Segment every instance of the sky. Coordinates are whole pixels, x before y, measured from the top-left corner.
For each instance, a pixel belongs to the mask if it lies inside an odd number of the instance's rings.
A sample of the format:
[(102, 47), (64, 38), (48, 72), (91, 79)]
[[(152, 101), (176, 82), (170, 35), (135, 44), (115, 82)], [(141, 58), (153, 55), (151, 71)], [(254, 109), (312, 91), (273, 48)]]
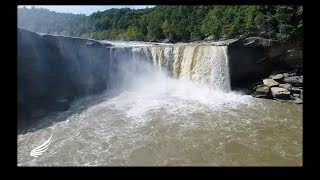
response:
[[(61, 6), (57, 5), (46, 5), (40, 6), (36, 5), (35, 7), (39, 7), (48, 9), (52, 11), (65, 13), (82, 14), (89, 15), (93, 13), (98, 11), (102, 11), (113, 8), (123, 8), (140, 9), (148, 7), (150, 8), (155, 6), (153, 5), (131, 5), (126, 6), (122, 5), (109, 5), (111, 6), (99, 5), (101, 6), (94, 5), (88, 6), (90, 5), (82, 5), (84, 6), (78, 5), (77, 6), (65, 5)], [(31, 6), (26, 6), (27, 8), (31, 8)], [(23, 6), (18, 6), (21, 7)]]

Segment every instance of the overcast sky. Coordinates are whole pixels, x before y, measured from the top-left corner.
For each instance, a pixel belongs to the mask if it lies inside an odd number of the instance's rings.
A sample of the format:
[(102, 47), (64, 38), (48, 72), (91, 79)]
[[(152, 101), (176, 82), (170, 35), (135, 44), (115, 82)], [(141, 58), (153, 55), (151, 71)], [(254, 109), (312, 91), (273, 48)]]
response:
[[(150, 8), (155, 6), (153, 5), (130, 5), (132, 6), (116, 5), (109, 6), (101, 5), (100, 6), (94, 5), (90, 6), (86, 5), (80, 6), (82, 5), (74, 6), (64, 5), (62, 6), (54, 5), (38, 6), (38, 5), (34, 7), (40, 7), (48, 9), (56, 12), (60, 12), (78, 14), (84, 14), (89, 15), (93, 13), (93, 12), (102, 11), (113, 8), (123, 8), (140, 9), (148, 7)], [(31, 6), (26, 6), (27, 8), (31, 8)], [(18, 6), (21, 7), (23, 6)]]

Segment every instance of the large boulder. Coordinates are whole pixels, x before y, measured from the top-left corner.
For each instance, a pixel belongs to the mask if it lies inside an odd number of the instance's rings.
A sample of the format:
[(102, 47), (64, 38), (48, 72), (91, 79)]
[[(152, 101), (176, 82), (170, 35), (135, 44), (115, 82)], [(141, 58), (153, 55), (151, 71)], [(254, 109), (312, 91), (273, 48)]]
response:
[(258, 85), (260, 87), (255, 88), (254, 92), (251, 94), (253, 97), (260, 98), (268, 98), (270, 97), (269, 88), (270, 87)]
[(300, 97), (300, 94), (293, 93), (293, 96), (296, 97)]
[(272, 87), (280, 85), (279, 84), (279, 83), (272, 79), (263, 79), (263, 84), (268, 87)]
[(295, 87), (291, 87), (290, 89), (292, 93), (302, 94), (303, 93), (303, 89), (301, 88)]
[(289, 90), (292, 88), (292, 85), (287, 83), (285, 84), (279, 84), (279, 87), (282, 88)]
[(284, 78), (283, 74), (278, 74), (274, 75), (271, 75), (268, 77), (274, 80), (280, 80)]
[(283, 78), (282, 82), (292, 84), (294, 86), (302, 86), (303, 84), (303, 77), (301, 76), (294, 76), (290, 77), (287, 77)]
[(271, 93), (274, 98), (284, 99), (288, 99), (290, 96), (290, 91), (286, 89), (278, 87), (272, 87), (271, 89)]

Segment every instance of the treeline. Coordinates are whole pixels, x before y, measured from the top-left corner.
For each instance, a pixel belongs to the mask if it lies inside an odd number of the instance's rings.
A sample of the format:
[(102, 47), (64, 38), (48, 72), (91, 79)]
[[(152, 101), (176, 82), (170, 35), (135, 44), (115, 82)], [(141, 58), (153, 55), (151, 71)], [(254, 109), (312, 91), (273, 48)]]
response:
[(243, 5), (235, 6), (226, 6), (222, 5), (208, 6), (185, 6), (157, 6), (153, 8), (141, 9), (135, 10), (127, 8), (119, 9), (112, 9), (101, 12), (96, 12), (89, 16), (66, 13), (57, 13), (46, 9), (32, 8), (33, 9), (21, 8), (18, 9), (18, 26), (32, 31), (53, 34), (73, 36), (77, 36), (96, 39), (123, 40), (154, 41), (186, 42), (202, 40), (209, 36), (214, 40), (237, 37), (241, 35), (250, 36), (260, 36), (276, 40), (283, 41), (302, 35), (303, 25), (303, 6), (265, 6), (247, 6)]
[(63, 35), (70, 36), (80, 36), (87, 32), (88, 28), (87, 29), (88, 21), (88, 17), (84, 15), (75, 15), (71, 13), (58, 13), (42, 8), (33, 8), (32, 9), (22, 8), (18, 8), (18, 27), (20, 27), (31, 31), (49, 34)]

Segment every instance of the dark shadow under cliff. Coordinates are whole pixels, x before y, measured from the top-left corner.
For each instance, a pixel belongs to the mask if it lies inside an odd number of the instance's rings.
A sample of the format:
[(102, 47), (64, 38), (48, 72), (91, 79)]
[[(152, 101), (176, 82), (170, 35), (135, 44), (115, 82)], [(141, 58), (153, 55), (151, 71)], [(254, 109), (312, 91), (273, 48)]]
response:
[(18, 92), (17, 96), (18, 110), (18, 129), (29, 126), (31, 120), (45, 115), (51, 112), (64, 110), (68, 109), (71, 101), (77, 98), (96, 93), (101, 92), (108, 86), (107, 81), (107, 76), (104, 70), (108, 68), (107, 58), (109, 57), (105, 46), (98, 42), (91, 40), (67, 37), (46, 35), (42, 36), (26, 30), (18, 28), (17, 36), (18, 60), (17, 58)]
[(249, 38), (240, 39), (228, 45), (229, 65), (230, 70), (230, 74), (231, 86), (233, 90), (238, 89), (251, 89), (254, 84), (264, 78), (269, 76), (272, 71), (282, 70), (286, 71), (290, 71), (296, 69), (302, 69), (303, 60), (302, 39), (294, 39), (288, 42), (282, 43), (275, 42), (271, 40), (257, 37), (251, 37)]

